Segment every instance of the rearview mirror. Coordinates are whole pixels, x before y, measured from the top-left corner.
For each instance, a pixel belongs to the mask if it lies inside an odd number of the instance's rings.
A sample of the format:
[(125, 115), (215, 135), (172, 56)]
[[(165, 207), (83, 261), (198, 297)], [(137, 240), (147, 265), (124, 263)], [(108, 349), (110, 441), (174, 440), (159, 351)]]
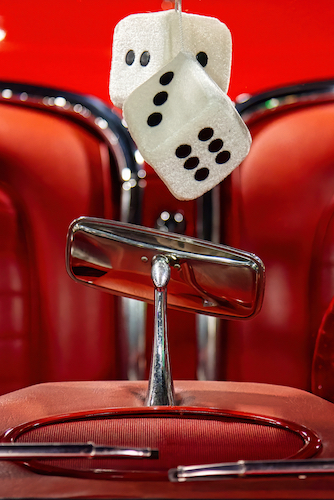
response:
[(171, 269), (168, 287), (168, 306), (175, 308), (213, 316), (236, 318), (249, 318), (258, 312), (262, 304), (264, 285), (264, 267), (262, 261), (254, 255), (246, 252), (181, 235), (161, 232), (151, 229), (113, 221), (83, 217), (74, 221), (69, 228), (66, 260), (68, 272), (74, 280), (95, 287), (102, 288), (111, 293), (154, 303), (154, 291), (151, 278), (151, 267), (153, 258), (160, 254), (167, 258)]

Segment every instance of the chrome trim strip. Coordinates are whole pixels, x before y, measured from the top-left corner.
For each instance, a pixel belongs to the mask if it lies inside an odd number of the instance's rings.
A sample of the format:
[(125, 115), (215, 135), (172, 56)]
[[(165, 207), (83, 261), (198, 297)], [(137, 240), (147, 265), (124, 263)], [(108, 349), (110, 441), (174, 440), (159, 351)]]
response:
[(15, 460), (48, 459), (76, 458), (109, 457), (136, 458), (158, 458), (158, 450), (147, 448), (133, 448), (113, 446), (96, 446), (93, 442), (81, 443), (19, 443), (15, 442), (8, 444), (0, 444), (0, 460)]
[(319, 82), (313, 82), (297, 85), (284, 87), (267, 91), (250, 97), (245, 100), (241, 100), (236, 99), (236, 108), (246, 122), (248, 122), (258, 117), (268, 113), (272, 113), (285, 108), (300, 106), (304, 105), (321, 104), (334, 101), (334, 80)]
[(204, 481), (211, 480), (219, 480), (237, 477), (279, 475), (303, 475), (298, 479), (306, 479), (306, 475), (313, 474), (323, 474), (334, 473), (334, 459), (302, 459), (300, 460), (278, 460), (256, 461), (241, 461), (228, 463), (193, 466), (188, 466), (184, 467), (180, 466), (174, 469), (170, 469), (168, 473), (169, 480), (172, 482), (184, 482), (200, 480)]
[(218, 329), (221, 321), (215, 317), (198, 314), (196, 317), (197, 343), (197, 380), (217, 380), (217, 345)]
[(120, 374), (122, 379), (131, 380), (144, 380), (146, 368), (146, 323), (147, 303), (125, 297), (120, 297), (123, 332), (120, 328), (120, 333), (119, 344), (121, 344), (120, 362), (122, 370)]
[[(215, 380), (218, 378), (217, 369), (217, 340), (220, 323), (218, 318), (202, 315), (196, 315), (197, 360), (197, 369), (196, 371), (198, 380)], [(205, 194), (197, 200), (197, 208), (198, 212), (197, 219), (197, 236), (201, 239), (211, 241), (218, 244), (220, 243), (220, 186), (216, 186), (214, 189)]]

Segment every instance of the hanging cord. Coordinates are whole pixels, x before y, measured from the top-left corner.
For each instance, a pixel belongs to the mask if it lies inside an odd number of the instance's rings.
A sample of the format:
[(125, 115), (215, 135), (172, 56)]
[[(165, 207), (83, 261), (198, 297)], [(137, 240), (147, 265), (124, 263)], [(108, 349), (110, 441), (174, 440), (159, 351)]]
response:
[(181, 50), (184, 51), (183, 29), (182, 26), (182, 0), (175, 0), (175, 12), (179, 14), (178, 19), (179, 17), (179, 34)]

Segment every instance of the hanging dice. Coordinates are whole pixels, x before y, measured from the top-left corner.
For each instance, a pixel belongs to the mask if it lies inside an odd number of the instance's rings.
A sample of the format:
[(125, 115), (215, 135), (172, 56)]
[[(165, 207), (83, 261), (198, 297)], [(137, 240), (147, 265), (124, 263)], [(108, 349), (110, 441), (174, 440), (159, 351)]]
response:
[(114, 32), (112, 63), (110, 77), (110, 97), (115, 106), (122, 107), (126, 98), (130, 95), (132, 91), (143, 83), (174, 58), (182, 49), (193, 54), (197, 61), (225, 92), (227, 90), (230, 76), (231, 56), (231, 36), (227, 27), (217, 19), (210, 17), (182, 13), (182, 23), (181, 27), (179, 13), (171, 10), (152, 13), (131, 15), (121, 20), (117, 25)]
[(250, 150), (251, 138), (248, 130), (231, 101), (212, 80), (194, 58), (181, 52), (176, 58), (134, 91), (125, 102), (123, 111), (129, 130), (143, 157), (156, 171), (175, 197), (181, 200), (190, 200), (200, 196), (220, 182), (240, 164)]

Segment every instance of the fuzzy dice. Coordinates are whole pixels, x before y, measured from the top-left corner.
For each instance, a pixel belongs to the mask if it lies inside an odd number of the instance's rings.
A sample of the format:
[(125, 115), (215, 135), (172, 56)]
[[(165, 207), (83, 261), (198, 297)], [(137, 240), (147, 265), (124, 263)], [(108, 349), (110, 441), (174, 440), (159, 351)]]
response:
[(123, 111), (130, 133), (146, 162), (152, 166), (176, 198), (183, 200), (190, 200), (200, 196), (220, 182), (239, 165), (248, 153), (251, 143), (250, 133), (228, 97), (209, 76), (193, 55), (180, 52), (172, 61), (158, 71), (130, 94), (125, 102)]

